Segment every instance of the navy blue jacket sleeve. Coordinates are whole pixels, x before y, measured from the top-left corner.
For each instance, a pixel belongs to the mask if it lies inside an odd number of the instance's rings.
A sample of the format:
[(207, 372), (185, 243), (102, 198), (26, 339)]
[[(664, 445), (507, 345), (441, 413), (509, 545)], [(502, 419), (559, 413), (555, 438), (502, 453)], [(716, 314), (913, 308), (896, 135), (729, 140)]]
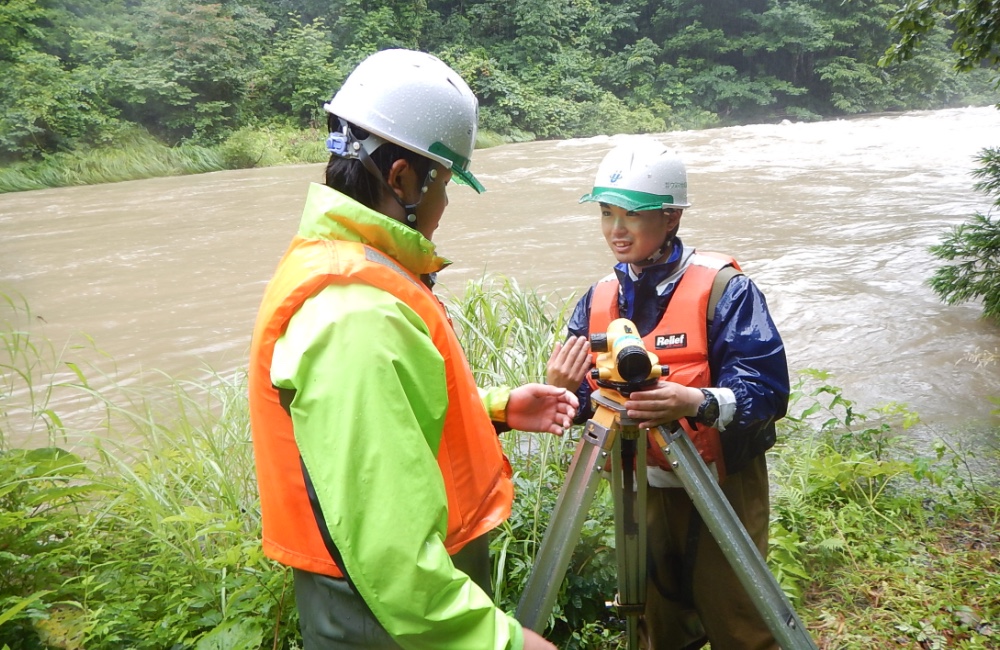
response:
[(764, 296), (752, 281), (744, 275), (738, 275), (731, 279), (718, 303), (709, 331), (709, 360), (714, 386), (731, 389), (736, 397), (736, 411), (733, 421), (726, 425), (722, 438), (728, 466), (738, 467), (774, 444), (774, 422), (786, 414), (790, 389), (786, 357), (782, 339), (769, 313)]

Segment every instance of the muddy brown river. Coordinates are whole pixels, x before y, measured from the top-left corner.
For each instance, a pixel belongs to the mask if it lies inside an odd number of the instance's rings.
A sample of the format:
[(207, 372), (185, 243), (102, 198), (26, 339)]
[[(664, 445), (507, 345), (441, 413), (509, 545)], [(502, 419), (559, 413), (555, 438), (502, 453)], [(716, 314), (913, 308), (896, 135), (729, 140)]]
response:
[[(950, 435), (975, 439), (997, 421), (988, 398), (1000, 396), (1000, 365), (978, 365), (975, 355), (1000, 349), (1000, 326), (981, 320), (979, 304), (944, 305), (925, 284), (938, 262), (927, 250), (947, 229), (990, 207), (990, 198), (972, 189), (975, 154), (983, 147), (1000, 145), (1000, 112), (992, 108), (966, 108), (821, 122), (745, 126), (656, 135), (681, 153), (688, 163), (691, 207), (685, 214), (680, 229), (685, 243), (733, 254), (764, 291), (785, 341), (792, 369), (815, 368), (832, 372), (830, 381), (865, 408), (888, 402), (903, 402), (923, 416), (915, 436)], [(90, 338), (107, 355), (92, 362), (132, 379), (156, 369), (174, 377), (201, 377), (209, 367), (224, 373), (244, 367), (254, 315), (266, 281), (294, 231), (308, 182), (322, 179), (321, 164), (239, 171), (0, 195), (0, 293), (23, 296), (32, 309), (31, 332), (61, 348)], [(598, 163), (618, 137), (512, 144), (476, 152), (472, 169), (489, 190), (482, 197), (458, 185), (449, 190), (451, 202), (435, 238), (441, 253), (455, 263), (438, 276), (445, 293), (459, 293), (468, 281), (490, 273), (511, 276), (521, 285), (564, 296), (577, 295), (611, 268), (612, 258), (602, 238), (595, 206), (576, 202), (589, 188)]]

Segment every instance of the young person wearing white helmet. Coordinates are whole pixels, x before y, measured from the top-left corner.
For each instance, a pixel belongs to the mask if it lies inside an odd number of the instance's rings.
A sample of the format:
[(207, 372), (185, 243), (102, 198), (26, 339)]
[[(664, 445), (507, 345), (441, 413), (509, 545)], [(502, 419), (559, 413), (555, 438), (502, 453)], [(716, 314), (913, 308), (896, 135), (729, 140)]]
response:
[[(763, 295), (730, 256), (697, 252), (677, 236), (684, 209), (689, 208), (686, 165), (673, 153), (652, 138), (638, 138), (614, 148), (600, 163), (593, 189), (580, 200), (600, 204), (602, 232), (617, 261), (614, 272), (590, 288), (577, 305), (568, 325), (569, 340), (556, 348), (547, 368), (547, 383), (576, 390), (581, 406), (575, 420), (582, 423), (593, 414), (589, 397), (594, 387), (585, 376), (590, 362), (586, 343), (591, 332), (603, 332), (613, 318), (632, 319), (649, 350), (656, 353), (669, 373), (652, 388), (630, 394), (624, 408), (644, 429), (679, 420), (718, 479), (724, 493), (763, 556), (767, 551), (769, 514), (767, 471), (764, 452), (775, 443), (775, 422), (786, 414), (790, 380), (782, 340), (770, 316)], [(648, 650), (699, 648), (707, 642), (719, 650), (778, 648), (776, 642), (660, 451), (650, 448), (648, 475), (648, 590), (641, 632)]]
[(509, 516), (512, 497), (511, 468), (499, 445), (495, 421), (520, 430), (563, 433), (579, 403), (569, 390), (542, 384), (480, 392), (441, 303), (432, 294), (433, 275), (447, 264), (430, 241), (446, 207), (449, 179), (483, 190), (469, 169), (477, 128), (477, 100), (456, 72), (428, 53), (386, 49), (361, 62), (328, 104), (330, 160), (324, 185), (311, 185), (298, 231), (266, 289), (253, 334), (249, 372), (250, 417), (261, 504), (265, 555), (292, 568), (304, 647), (308, 650), (351, 648), (555, 649), (553, 645), (494, 606), (491, 596), (487, 533)]

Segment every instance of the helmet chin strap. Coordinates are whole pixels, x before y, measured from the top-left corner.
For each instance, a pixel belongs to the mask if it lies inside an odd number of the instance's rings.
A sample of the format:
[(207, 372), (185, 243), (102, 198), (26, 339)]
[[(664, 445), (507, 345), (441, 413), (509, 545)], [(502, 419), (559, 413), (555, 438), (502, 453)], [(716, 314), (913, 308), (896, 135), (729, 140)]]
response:
[(416, 203), (408, 204), (403, 201), (388, 183), (367, 151), (370, 142), (372, 151), (386, 141), (372, 134), (362, 142), (355, 138), (346, 122), (340, 119), (341, 131), (332, 131), (327, 138), (326, 145), (329, 152), (340, 157), (348, 159), (358, 159), (369, 173), (380, 181), (383, 187), (396, 202), (403, 208), (407, 225), (415, 228), (417, 219), (416, 210), (428, 190), (428, 186), (437, 177), (437, 170), (432, 167), (428, 172), (421, 187), (421, 194)]
[(674, 235), (671, 232), (667, 237), (661, 246), (649, 257), (639, 262), (632, 263), (634, 266), (642, 268), (655, 264), (659, 260), (663, 258), (670, 250), (673, 244)]
[(679, 223), (666, 235), (664, 240), (660, 247), (649, 257), (639, 262), (633, 263), (635, 267), (644, 268), (654, 264), (670, 252), (673, 246), (679, 227)]

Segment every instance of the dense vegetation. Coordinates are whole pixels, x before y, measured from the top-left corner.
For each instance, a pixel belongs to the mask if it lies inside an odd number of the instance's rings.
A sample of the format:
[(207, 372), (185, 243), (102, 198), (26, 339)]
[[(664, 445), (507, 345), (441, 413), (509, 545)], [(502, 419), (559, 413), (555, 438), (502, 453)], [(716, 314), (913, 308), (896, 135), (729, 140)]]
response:
[[(1000, 3), (996, 0), (908, 0), (891, 22), (891, 26), (899, 35), (899, 42), (886, 53), (883, 62), (896, 62), (911, 59), (922, 42), (943, 23), (950, 25), (953, 31), (950, 47), (959, 55), (955, 65), (959, 71), (981, 73), (983, 65), (996, 72), (1000, 65)], [(977, 212), (965, 223), (950, 230), (941, 243), (930, 248), (934, 256), (951, 263), (937, 269), (929, 284), (941, 298), (950, 303), (981, 299), (984, 316), (1000, 323), (1000, 220), (991, 213), (984, 214)], [(975, 188), (992, 196), (994, 209), (1000, 207), (1000, 147), (990, 144), (978, 155), (980, 166), (974, 173), (978, 180)]]
[[(929, 281), (930, 286), (947, 303), (952, 304), (973, 300), (982, 300), (982, 314), (1000, 325), (1000, 220), (992, 210), (986, 214), (975, 212), (967, 222), (954, 227), (945, 234), (941, 242), (930, 249), (934, 255), (948, 263), (936, 269)], [(991, 196), (993, 210), (1000, 208), (1000, 148), (990, 146), (979, 153), (978, 162), (982, 165), (972, 173), (978, 179), (975, 188)]]
[(462, 72), (480, 99), (482, 129), (510, 138), (557, 138), (619, 132), (647, 132), (736, 121), (791, 119), (988, 102), (994, 96), (987, 69), (961, 76), (953, 69), (959, 55), (950, 49), (947, 30), (931, 24), (907, 60), (879, 68), (879, 59), (894, 42), (889, 23), (900, 5), (882, 0), (672, 0), (401, 0), (389, 3), (366, 0), (18, 0), (6, 0), (0, 12), (0, 163), (35, 161), (63, 152), (82, 150), (150, 137), (168, 146), (213, 146), (229, 141), (229, 155), (209, 162), (226, 167), (260, 164), (263, 147), (244, 149), (230, 139), (248, 130), (322, 127), (320, 106), (358, 61), (375, 50), (399, 45), (434, 52)]
[[(103, 373), (85, 345), (58, 351), (31, 334), (28, 306), (0, 293), (0, 648), (15, 650), (62, 649), (245, 650), (300, 647), (289, 572), (263, 557), (242, 372), (201, 382), (140, 382)], [(906, 432), (917, 416), (896, 404), (862, 415), (822, 372), (809, 372), (795, 389), (792, 416), (783, 421), (779, 444), (768, 457), (773, 486), (770, 565), (820, 648), (861, 649), (893, 647), (989, 649), (1000, 640), (1000, 484), (975, 472), (976, 463), (995, 464), (994, 451), (966, 449), (945, 438), (924, 455), (912, 449)], [(462, 300), (450, 301), (454, 319), (480, 383), (512, 383), (542, 376), (547, 353), (571, 303), (545, 297), (489, 277), (468, 287)], [(511, 432), (503, 438), (515, 469), (518, 496), (512, 517), (492, 538), (497, 603), (512, 612), (521, 593), (579, 434), (562, 437)], [(563, 648), (615, 649), (624, 647), (620, 623), (604, 605), (614, 594), (615, 569), (613, 518), (606, 484), (602, 483), (564, 582), (548, 634)], [(38, 441), (31, 449), (11, 444), (24, 439)], [(55, 404), (71, 404), (72, 414)]]

